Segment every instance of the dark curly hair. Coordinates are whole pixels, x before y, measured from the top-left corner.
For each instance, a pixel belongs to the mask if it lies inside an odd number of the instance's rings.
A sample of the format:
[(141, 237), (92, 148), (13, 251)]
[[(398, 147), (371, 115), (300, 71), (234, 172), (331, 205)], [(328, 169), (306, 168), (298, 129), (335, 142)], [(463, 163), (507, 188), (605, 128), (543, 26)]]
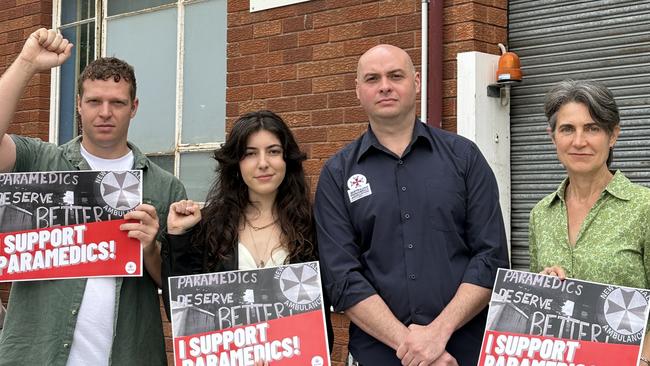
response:
[(136, 96), (136, 80), (133, 67), (124, 61), (114, 57), (104, 57), (102, 58), (98, 58), (87, 65), (78, 79), (78, 92), (80, 96), (83, 96), (83, 82), (86, 80), (107, 80), (111, 78), (116, 82), (118, 82), (123, 79), (130, 84), (130, 95), (131, 101), (134, 101)]
[(217, 176), (208, 193), (205, 206), (202, 210), (202, 218), (192, 234), (192, 241), (204, 255), (203, 262), (204, 270), (214, 271), (219, 261), (227, 258), (238, 244), (238, 235), (239, 229), (245, 219), (245, 208), (252, 203), (249, 198), (248, 189), (240, 174), (239, 163), (243, 158), (246, 150), (248, 139), (252, 134), (261, 130), (269, 131), (279, 139), (283, 150), (283, 157), (286, 164), (286, 174), (278, 189), (274, 205), (282, 235), (282, 240), (288, 252), (287, 263), (313, 260), (317, 258), (312, 210), (302, 162), (306, 159), (306, 155), (301, 151), (290, 130), (281, 117), (270, 111), (263, 110), (242, 115), (235, 123), (224, 144), (213, 153), (218, 165), (216, 170)]

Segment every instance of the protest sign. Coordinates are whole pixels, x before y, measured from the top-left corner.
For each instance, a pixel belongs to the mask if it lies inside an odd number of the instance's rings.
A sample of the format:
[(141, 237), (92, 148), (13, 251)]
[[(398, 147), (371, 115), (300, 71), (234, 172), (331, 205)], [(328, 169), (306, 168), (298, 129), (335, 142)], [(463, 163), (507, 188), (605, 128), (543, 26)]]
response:
[(186, 276), (170, 277), (169, 284), (175, 364), (179, 366), (252, 366), (256, 360), (265, 359), (272, 365), (330, 366), (324, 315), (321, 283), (317, 261), (262, 269), (224, 272)]
[(637, 365), (647, 324), (650, 295), (649, 290), (609, 285), (572, 279), (561, 280), (556, 277), (519, 271), (499, 269), (491, 299), (487, 322), (479, 362), (479, 366), (578, 366)]
[(119, 230), (120, 225), (126, 222), (122, 217), (142, 202), (141, 170), (119, 172), (99, 171), (35, 172), (0, 174), (0, 281), (11, 281), (101, 276), (141, 276), (142, 266), (142, 253), (139, 241), (129, 238), (126, 232)]

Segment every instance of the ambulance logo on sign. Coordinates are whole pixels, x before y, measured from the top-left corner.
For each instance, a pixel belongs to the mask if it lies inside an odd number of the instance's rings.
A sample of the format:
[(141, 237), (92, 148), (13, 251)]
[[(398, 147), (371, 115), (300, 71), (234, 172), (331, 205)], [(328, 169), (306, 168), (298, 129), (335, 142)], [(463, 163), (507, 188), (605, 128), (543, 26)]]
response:
[(317, 270), (311, 266), (307, 265), (301, 266), (288, 266), (283, 269), (280, 275), (280, 283), (281, 291), (288, 300), (296, 304), (309, 304), (317, 300), (320, 296), (320, 287)]
[(372, 193), (371, 189), (366, 177), (361, 174), (354, 174), (347, 180), (347, 185), (349, 189), (347, 192), (349, 197), (350, 203), (354, 202), (364, 197), (371, 195)]
[(627, 335), (634, 334), (642, 330), (645, 324), (644, 312), (648, 303), (644, 296), (639, 291), (620, 288), (617, 288), (608, 294), (604, 303), (604, 312), (606, 320), (611, 329), (620, 334)]
[(140, 202), (140, 179), (132, 172), (108, 172), (101, 178), (100, 185), (100, 193), (107, 205), (116, 210), (125, 211), (133, 210)]

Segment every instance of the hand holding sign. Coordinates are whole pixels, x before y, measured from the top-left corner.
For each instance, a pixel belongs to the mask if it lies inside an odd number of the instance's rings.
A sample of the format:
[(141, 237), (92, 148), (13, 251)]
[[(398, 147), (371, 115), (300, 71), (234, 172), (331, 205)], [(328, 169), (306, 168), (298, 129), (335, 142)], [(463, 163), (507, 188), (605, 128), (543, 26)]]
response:
[(148, 204), (140, 204), (132, 211), (124, 215), (124, 219), (131, 220), (137, 220), (140, 222), (133, 222), (120, 225), (120, 230), (128, 231), (128, 237), (140, 240), (142, 244), (143, 250), (145, 252), (152, 249), (152, 246), (155, 241), (159, 227), (159, 222), (155, 207)]

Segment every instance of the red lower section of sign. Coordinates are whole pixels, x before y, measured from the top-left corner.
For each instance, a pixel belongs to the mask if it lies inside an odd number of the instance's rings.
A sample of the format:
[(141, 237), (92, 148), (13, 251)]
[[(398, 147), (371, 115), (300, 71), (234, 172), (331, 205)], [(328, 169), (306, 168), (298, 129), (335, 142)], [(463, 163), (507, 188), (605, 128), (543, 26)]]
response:
[(540, 337), (531, 335), (486, 331), (481, 351), (479, 366), (565, 366), (608, 366), (637, 365), (640, 347), (636, 345), (617, 344), (586, 341), (577, 341), (547, 337)]
[(116, 276), (142, 276), (142, 254), (140, 242), (127, 236), (127, 232), (118, 229), (127, 220), (111, 220), (79, 225), (63, 226), (37, 230), (31, 230), (0, 234), (0, 282), (11, 281)]
[(176, 337), (174, 341), (175, 365), (182, 366), (197, 366), (201, 365), (230, 366), (251, 365), (261, 356), (265, 359), (270, 360), (272, 365), (295, 366), (329, 366), (327, 340), (322, 311), (318, 310), (310, 312), (260, 323), (213, 332), (198, 334), (192, 336)]

